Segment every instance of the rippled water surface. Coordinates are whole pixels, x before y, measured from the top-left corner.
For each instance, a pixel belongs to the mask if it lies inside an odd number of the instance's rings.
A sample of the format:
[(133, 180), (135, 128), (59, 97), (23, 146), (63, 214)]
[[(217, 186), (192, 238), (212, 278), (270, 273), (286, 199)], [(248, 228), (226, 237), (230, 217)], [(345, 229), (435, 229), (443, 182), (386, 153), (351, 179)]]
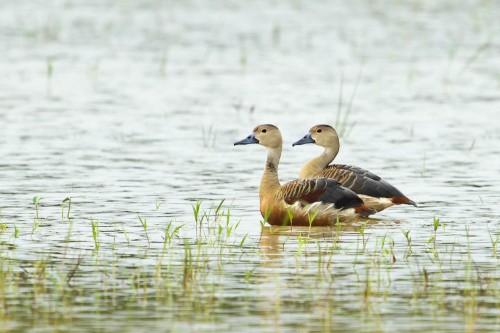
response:
[[(372, 331), (498, 331), (500, 326), (500, 277), (497, 245), (500, 238), (500, 43), (500, 3), (492, 0), (462, 1), (117, 1), (24, 1), (4, 0), (0, 2), (0, 252), (0, 331), (142, 331), (205, 332), (224, 330), (243, 332)], [(330, 123), (343, 134), (338, 162), (361, 166), (384, 177), (418, 203), (419, 207), (393, 207), (368, 220), (324, 229), (261, 227), (257, 189), (266, 154), (261, 146), (232, 146), (260, 123), (276, 123), (285, 138), (279, 177), (283, 182), (297, 177), (301, 165), (321, 151), (317, 146), (290, 147), (316, 123)]]

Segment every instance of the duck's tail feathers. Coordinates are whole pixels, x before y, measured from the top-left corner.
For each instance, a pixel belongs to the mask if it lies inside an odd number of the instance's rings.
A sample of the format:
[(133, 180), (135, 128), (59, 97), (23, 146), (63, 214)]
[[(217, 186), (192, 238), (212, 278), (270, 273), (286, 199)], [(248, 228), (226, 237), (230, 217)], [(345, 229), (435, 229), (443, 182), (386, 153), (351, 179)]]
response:
[(397, 205), (402, 204), (412, 205), (416, 207), (417, 207), (417, 205), (416, 203), (405, 196), (401, 196), (403, 197), (392, 197), (391, 200), (393, 203)]

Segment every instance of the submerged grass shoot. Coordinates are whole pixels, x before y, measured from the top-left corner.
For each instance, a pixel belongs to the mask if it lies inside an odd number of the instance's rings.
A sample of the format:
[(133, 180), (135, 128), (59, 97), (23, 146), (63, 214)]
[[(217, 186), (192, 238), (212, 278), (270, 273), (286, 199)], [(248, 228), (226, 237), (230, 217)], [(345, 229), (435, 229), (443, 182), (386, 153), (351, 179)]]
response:
[(64, 208), (66, 202), (67, 204), (67, 206), (66, 217), (69, 222), (70, 218), (70, 214), (71, 210), (72, 199), (71, 197), (67, 197), (62, 201), (61, 206), (61, 216), (63, 219), (64, 215)]
[(359, 71), (352, 91), (351, 96), (346, 106), (344, 108), (343, 94), (344, 96), (344, 74), (342, 70), (341, 72), (339, 80), (339, 89), (337, 110), (336, 117), (334, 124), (339, 136), (342, 138), (348, 138), (352, 130), (355, 126), (357, 122), (350, 122), (349, 119), (352, 113), (354, 101), (362, 75), (362, 66)]
[(100, 233), (99, 226), (99, 220), (90, 219), (92, 231), (92, 237), (94, 241), (94, 246), (96, 251), (98, 251), (100, 247), (99, 236), (99, 231)]
[(148, 242), (148, 245), (150, 245), (150, 241), (148, 233), (148, 224), (146, 219), (141, 217), (142, 216), (138, 215), (137, 216), (143, 228), (146, 238)]

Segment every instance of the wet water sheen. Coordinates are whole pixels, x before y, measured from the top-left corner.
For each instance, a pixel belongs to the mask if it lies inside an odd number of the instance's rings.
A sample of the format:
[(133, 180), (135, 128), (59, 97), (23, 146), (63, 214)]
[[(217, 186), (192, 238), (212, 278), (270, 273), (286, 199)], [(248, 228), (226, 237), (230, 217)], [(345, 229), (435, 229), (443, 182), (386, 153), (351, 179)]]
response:
[[(24, 1), (0, 1), (0, 194), (0, 331), (138, 331), (210, 332), (215, 330), (280, 332), (323, 331), (497, 331), (500, 326), (499, 260), (496, 254), (500, 227), (500, 135), (498, 117), (500, 106), (500, 4), (496, 1), (251, 1)], [(274, 123), (282, 130), (285, 145), (279, 173), (283, 182), (295, 178), (302, 164), (322, 150), (312, 146), (291, 147), (313, 124), (332, 123), (344, 134), (337, 162), (358, 165), (384, 177), (417, 203), (420, 207), (393, 207), (367, 221), (324, 229), (261, 227), (257, 189), (266, 154), (260, 146), (232, 146), (260, 123)], [(191, 206), (202, 200), (199, 217), (206, 213), (199, 228)], [(171, 221), (169, 232), (180, 226), (168, 242), (164, 232)], [(36, 218), (33, 196), (42, 197)], [(71, 197), (71, 212), (67, 219), (68, 202), (62, 200)], [(434, 217), (441, 223), (434, 232)]]

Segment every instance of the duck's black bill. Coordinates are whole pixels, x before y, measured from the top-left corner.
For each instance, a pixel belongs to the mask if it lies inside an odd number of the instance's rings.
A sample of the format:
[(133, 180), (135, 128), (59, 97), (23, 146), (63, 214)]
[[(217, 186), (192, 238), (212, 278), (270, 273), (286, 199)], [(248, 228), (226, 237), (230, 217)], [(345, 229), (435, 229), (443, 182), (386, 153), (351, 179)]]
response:
[(292, 146), (299, 145), (307, 144), (311, 143), (315, 143), (315, 141), (312, 137), (310, 133), (309, 133), (306, 135), (301, 139), (292, 144)]
[(259, 142), (259, 140), (255, 138), (255, 136), (253, 133), (246, 138), (240, 141), (235, 142), (234, 145), (239, 145), (256, 144), (260, 143)]

